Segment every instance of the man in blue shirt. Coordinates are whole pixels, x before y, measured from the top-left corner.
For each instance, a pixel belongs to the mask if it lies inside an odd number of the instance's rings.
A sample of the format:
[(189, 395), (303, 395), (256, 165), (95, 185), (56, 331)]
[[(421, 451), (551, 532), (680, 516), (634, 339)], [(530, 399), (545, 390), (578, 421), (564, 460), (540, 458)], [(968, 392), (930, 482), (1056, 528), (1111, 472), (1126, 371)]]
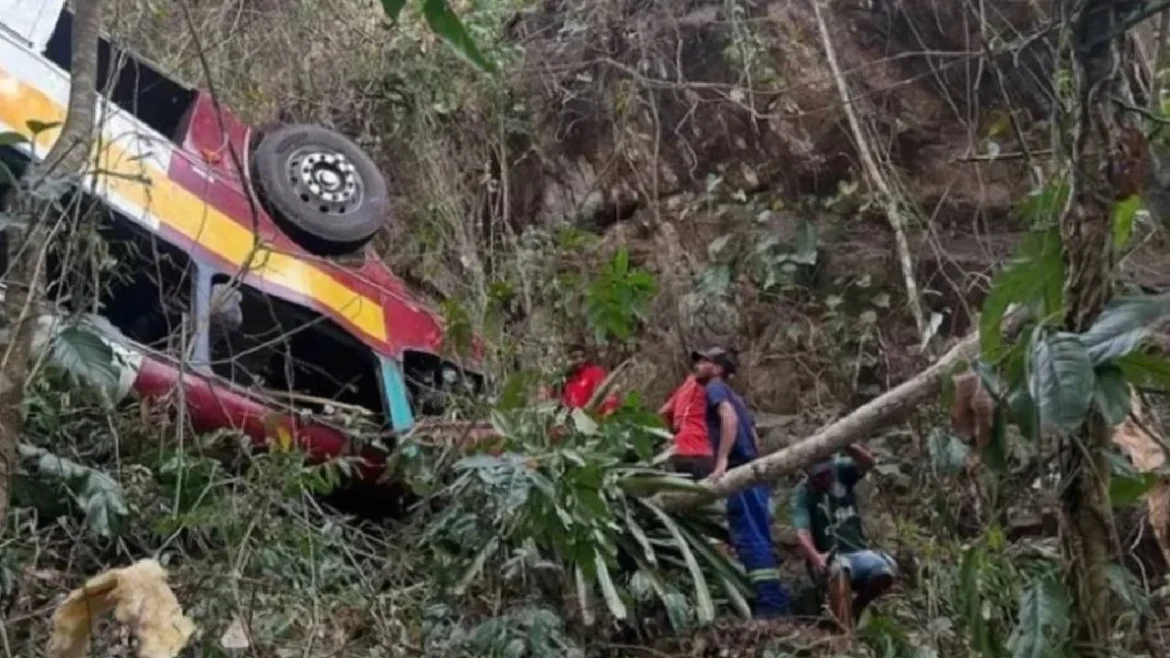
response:
[[(706, 422), (716, 461), (710, 478), (719, 480), (729, 468), (746, 464), (759, 456), (758, 435), (753, 418), (741, 397), (731, 389), (725, 380), (737, 371), (737, 362), (734, 355), (718, 346), (691, 353), (695, 375), (706, 391)], [(734, 493), (727, 500), (728, 522), (732, 543), (754, 587), (756, 595), (754, 615), (759, 618), (783, 616), (789, 614), (789, 596), (779, 579), (778, 564), (772, 541), (768, 488), (762, 484)]]

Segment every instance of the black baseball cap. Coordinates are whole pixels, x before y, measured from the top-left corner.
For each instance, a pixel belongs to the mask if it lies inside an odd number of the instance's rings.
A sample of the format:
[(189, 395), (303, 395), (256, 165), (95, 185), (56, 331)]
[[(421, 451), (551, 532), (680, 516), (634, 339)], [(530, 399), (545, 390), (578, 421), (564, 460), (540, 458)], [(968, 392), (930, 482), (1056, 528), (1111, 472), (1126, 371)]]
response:
[(733, 375), (738, 369), (738, 365), (737, 360), (734, 354), (720, 347), (714, 346), (699, 350), (695, 350), (691, 352), (691, 359), (693, 363), (703, 360), (707, 360), (716, 363), (722, 367), (726, 375)]

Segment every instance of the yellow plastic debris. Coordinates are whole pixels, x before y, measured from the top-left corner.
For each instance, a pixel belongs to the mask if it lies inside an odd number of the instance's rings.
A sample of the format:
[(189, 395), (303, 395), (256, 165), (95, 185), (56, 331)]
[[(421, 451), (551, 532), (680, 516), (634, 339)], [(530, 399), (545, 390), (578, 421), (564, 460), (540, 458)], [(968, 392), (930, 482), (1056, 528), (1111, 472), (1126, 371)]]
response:
[(53, 630), (48, 647), (50, 658), (80, 658), (88, 653), (89, 636), (94, 619), (112, 610), (116, 620), (130, 628), (139, 640), (138, 658), (174, 658), (185, 645), (194, 631), (194, 623), (185, 616), (175, 596), (166, 583), (166, 572), (155, 560), (145, 559), (125, 568), (107, 571), (92, 578), (82, 587), (72, 591), (53, 614)]

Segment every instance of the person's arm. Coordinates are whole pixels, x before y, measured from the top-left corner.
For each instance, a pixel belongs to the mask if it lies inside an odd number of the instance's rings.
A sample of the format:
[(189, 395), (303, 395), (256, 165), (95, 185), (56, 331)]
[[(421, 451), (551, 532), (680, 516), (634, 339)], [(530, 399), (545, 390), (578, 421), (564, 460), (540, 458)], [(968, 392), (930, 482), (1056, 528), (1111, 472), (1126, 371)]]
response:
[(716, 464), (713, 477), (721, 477), (727, 470), (729, 457), (736, 440), (738, 428), (738, 417), (730, 401), (724, 400), (717, 406), (720, 422), (720, 441), (716, 458)]
[(794, 489), (790, 503), (790, 516), (797, 535), (798, 551), (811, 566), (818, 572), (826, 565), (826, 557), (816, 548), (811, 529), (811, 521), (808, 509), (807, 490), (807, 482), (802, 482)]
[(658, 413), (666, 423), (669, 429), (674, 429), (674, 409), (679, 392), (681, 388), (674, 391), (663, 405), (659, 408)]
[(856, 466), (856, 477), (859, 479), (867, 474), (876, 463), (876, 459), (870, 450), (858, 442), (845, 447), (844, 451), (853, 461)]
[(736, 433), (738, 429), (738, 417), (732, 404), (730, 390), (721, 382), (715, 382), (705, 386), (706, 406), (708, 413), (714, 411), (719, 423), (719, 442), (715, 452), (715, 468), (711, 477), (716, 479), (722, 476), (727, 470), (729, 457), (736, 440)]

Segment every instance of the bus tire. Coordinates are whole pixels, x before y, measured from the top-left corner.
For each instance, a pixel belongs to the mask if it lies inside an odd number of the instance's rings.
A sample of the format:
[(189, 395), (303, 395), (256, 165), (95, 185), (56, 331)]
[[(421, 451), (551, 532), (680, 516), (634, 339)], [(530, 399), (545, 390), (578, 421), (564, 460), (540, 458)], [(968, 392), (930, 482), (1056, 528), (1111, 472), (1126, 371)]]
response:
[(309, 251), (319, 255), (343, 255), (359, 250), (369, 241), (389, 218), (391, 209), (386, 181), (375, 163), (360, 147), (339, 133), (314, 125), (284, 124), (264, 132), (253, 150), (253, 174), (260, 200), (283, 231)]

